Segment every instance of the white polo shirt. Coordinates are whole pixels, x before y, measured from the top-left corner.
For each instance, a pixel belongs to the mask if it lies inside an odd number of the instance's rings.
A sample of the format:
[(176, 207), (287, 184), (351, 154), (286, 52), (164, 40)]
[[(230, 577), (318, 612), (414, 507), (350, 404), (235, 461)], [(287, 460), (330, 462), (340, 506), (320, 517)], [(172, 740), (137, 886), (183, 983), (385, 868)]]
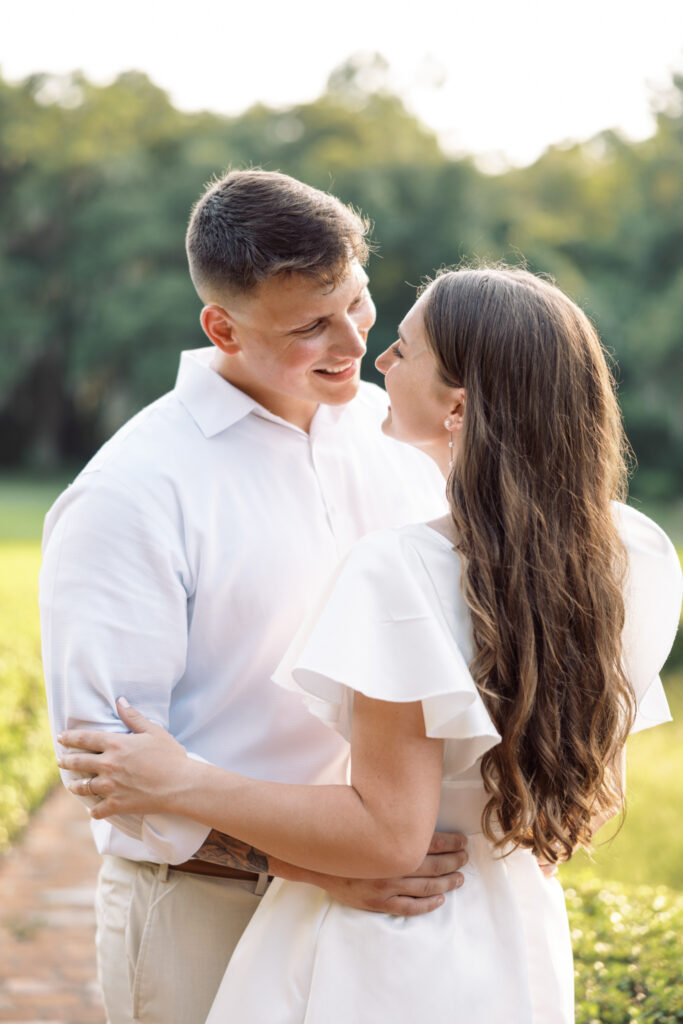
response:
[[(146, 715), (170, 729), (187, 750), (215, 764), (255, 777), (284, 782), (342, 781), (347, 749), (343, 739), (311, 716), (297, 697), (272, 684), (271, 677), (301, 620), (351, 544), (372, 529), (434, 518), (445, 511), (443, 479), (428, 457), (381, 434), (387, 403), (384, 391), (364, 382), (357, 397), (345, 407), (319, 406), (309, 434), (274, 415), (223, 379), (210, 366), (214, 348), (183, 352), (176, 388), (133, 418), (98, 453), (52, 507), (45, 521), (40, 591), (44, 667), (52, 731), (84, 726), (120, 731), (114, 703), (121, 694)], [(180, 817), (153, 815), (92, 822), (98, 850), (134, 859), (181, 863), (200, 847), (209, 829)]]

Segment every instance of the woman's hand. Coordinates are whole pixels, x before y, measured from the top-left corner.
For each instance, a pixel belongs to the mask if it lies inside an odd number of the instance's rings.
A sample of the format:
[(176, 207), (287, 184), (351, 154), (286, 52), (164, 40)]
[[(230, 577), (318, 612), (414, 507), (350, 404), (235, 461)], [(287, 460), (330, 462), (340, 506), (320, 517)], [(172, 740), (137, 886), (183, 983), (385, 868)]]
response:
[(538, 859), (538, 863), (541, 871), (545, 878), (552, 878), (557, 874), (559, 867), (558, 863), (553, 863), (542, 859)]
[[(120, 718), (132, 733), (117, 733), (86, 730), (67, 730), (58, 737), (58, 742), (70, 751), (62, 754), (58, 760), (59, 767), (91, 776), (72, 781), (68, 787), (76, 795), (98, 797), (99, 801), (90, 811), (95, 820), (118, 814), (173, 813), (175, 796), (184, 788), (186, 779), (194, 763), (186, 754), (184, 749), (165, 729), (151, 722), (128, 704), (124, 697), (116, 702)], [(84, 752), (71, 753), (72, 749)]]

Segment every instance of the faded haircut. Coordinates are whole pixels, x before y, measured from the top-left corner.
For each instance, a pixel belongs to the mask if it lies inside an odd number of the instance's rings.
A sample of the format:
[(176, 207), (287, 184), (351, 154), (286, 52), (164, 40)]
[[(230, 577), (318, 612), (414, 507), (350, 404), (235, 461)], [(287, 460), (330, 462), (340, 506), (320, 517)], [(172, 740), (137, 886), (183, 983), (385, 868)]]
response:
[(300, 273), (333, 287), (346, 277), (351, 261), (366, 265), (370, 251), (367, 235), (370, 227), (368, 220), (333, 196), (279, 172), (252, 169), (232, 171), (211, 182), (192, 210), (186, 238), (186, 247), (191, 277), (199, 296), (205, 301), (214, 301), (227, 292), (248, 293), (263, 281), (282, 273)]

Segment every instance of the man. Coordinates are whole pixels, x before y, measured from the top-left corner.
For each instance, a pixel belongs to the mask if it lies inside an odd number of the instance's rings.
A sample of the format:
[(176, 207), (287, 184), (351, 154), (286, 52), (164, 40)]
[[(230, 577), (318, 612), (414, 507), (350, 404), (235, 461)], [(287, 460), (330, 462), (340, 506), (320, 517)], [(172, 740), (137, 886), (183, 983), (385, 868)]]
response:
[[(103, 447), (47, 515), (41, 593), (44, 663), (53, 731), (84, 725), (120, 730), (114, 700), (123, 694), (140, 710), (168, 728), (192, 754), (248, 775), (285, 782), (345, 781), (346, 744), (269, 679), (294, 633), (338, 562), (354, 541), (371, 529), (432, 518), (444, 511), (443, 482), (425, 456), (382, 435), (387, 400), (380, 389), (359, 382), (360, 363), (376, 313), (367, 289), (365, 223), (336, 199), (280, 174), (257, 171), (231, 172), (207, 190), (193, 211), (186, 239), (190, 273), (203, 305), (200, 322), (213, 348), (183, 354), (176, 389), (137, 415)], [(99, 970), (110, 1024), (134, 1021), (186, 1024), (203, 1022), (231, 953), (272, 874), (315, 883), (351, 905), (401, 914), (426, 912), (437, 906), (442, 893), (462, 882), (461, 838), (438, 837), (419, 878), (363, 882), (314, 875), (186, 820), (153, 814), (92, 823), (96, 842), (104, 858), (97, 895)]]

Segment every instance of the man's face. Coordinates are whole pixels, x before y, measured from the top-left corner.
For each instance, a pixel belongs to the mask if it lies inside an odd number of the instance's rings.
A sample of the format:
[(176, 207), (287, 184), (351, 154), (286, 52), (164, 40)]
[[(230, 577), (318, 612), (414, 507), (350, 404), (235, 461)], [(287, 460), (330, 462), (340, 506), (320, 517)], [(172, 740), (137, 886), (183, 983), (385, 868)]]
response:
[(360, 264), (351, 263), (347, 276), (333, 289), (301, 274), (279, 275), (262, 283), (253, 292), (225, 301), (225, 312), (230, 328), (230, 343), (222, 351), (217, 369), (230, 381), (273, 412), (293, 422), (309, 421), (319, 403), (337, 405), (350, 401), (358, 391), (361, 360), (366, 350), (367, 335), (375, 320), (375, 308), (367, 288), (368, 278)]

